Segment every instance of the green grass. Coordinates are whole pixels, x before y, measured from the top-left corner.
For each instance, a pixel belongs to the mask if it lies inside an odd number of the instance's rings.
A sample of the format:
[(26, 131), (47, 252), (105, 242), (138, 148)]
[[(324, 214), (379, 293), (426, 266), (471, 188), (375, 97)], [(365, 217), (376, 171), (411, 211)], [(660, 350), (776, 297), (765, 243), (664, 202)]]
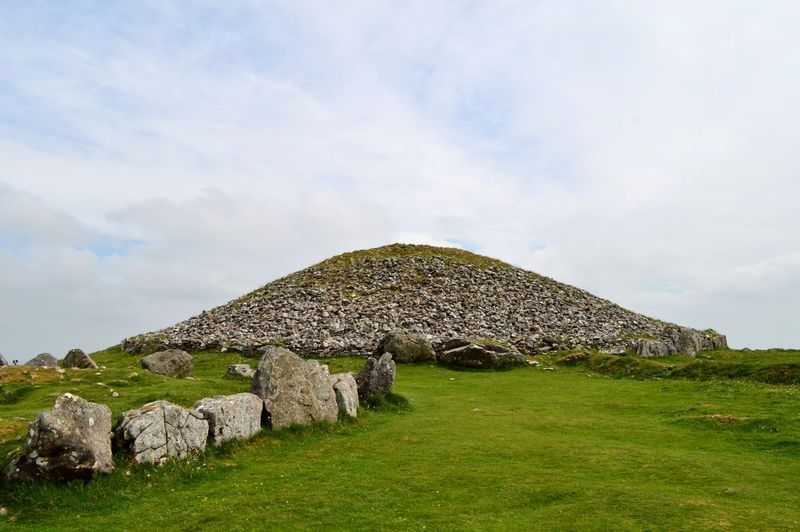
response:
[(415, 257), (428, 258), (439, 258), (447, 262), (456, 263), (464, 263), (486, 268), (492, 266), (505, 269), (512, 268), (512, 266), (497, 259), (477, 254), (457, 248), (395, 243), (380, 247), (354, 251), (332, 257), (322, 262), (318, 266), (338, 267), (347, 266), (354, 261), (359, 261), (367, 259), (398, 259)]
[(697, 380), (728, 379), (742, 379), (771, 384), (800, 384), (800, 351), (779, 349), (746, 352), (724, 349), (701, 352), (696, 358), (680, 355), (647, 359), (629, 355), (625, 356), (607, 355), (587, 351), (547, 357), (545, 359), (563, 366), (579, 366), (596, 373), (618, 377), (651, 378), (680, 378)]
[[(114, 474), (86, 484), (57, 485), (39, 484), (0, 487), (0, 505), (7, 507), (15, 525), (39, 530), (164, 529), (188, 530), (317, 529), (653, 529), (780, 529), (800, 527), (800, 391), (796, 385), (769, 385), (738, 379), (699, 381), (687, 379), (619, 379), (593, 373), (580, 365), (548, 371), (528, 367), (502, 372), (461, 372), (426, 364), (399, 365), (394, 397), (374, 402), (355, 421), (267, 433), (247, 442), (231, 444), (193, 460), (172, 463), (161, 469), (120, 464)], [(242, 359), (229, 354), (197, 353), (196, 381), (179, 381), (152, 376), (137, 368), (138, 358), (110, 350), (97, 355), (98, 362), (109, 367), (102, 373), (68, 371), (63, 381), (4, 383), (4, 395), (24, 386), (34, 388), (2, 406), (3, 452), (8, 452), (35, 413), (51, 406), (55, 394), (66, 390), (110, 405), (115, 413), (161, 396), (187, 406), (201, 396), (247, 390), (247, 382), (222, 379), (227, 364)], [(358, 369), (363, 360), (331, 359), (331, 371)], [(114, 399), (94, 381), (113, 382), (121, 397)]]

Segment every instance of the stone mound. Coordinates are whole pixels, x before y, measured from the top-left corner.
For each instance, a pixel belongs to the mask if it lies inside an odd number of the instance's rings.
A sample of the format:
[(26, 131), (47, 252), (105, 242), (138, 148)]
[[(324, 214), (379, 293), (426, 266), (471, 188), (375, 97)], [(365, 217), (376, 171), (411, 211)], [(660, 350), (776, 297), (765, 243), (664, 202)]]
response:
[[(275, 281), (226, 304), (162, 330), (125, 339), (122, 347), (131, 352), (147, 352), (165, 348), (196, 349), (218, 348), (250, 352), (266, 344), (282, 345), (302, 355), (371, 354), (378, 341), (390, 331), (403, 330), (428, 336), (435, 347), (453, 337), (500, 339), (527, 354), (582, 347), (615, 352), (632, 351), (635, 339), (642, 338), (672, 342), (677, 326), (635, 313), (582, 290), (498, 261), (457, 249), (397, 244), (340, 255)], [(717, 334), (696, 331), (702, 338), (703, 348), (713, 347)]]

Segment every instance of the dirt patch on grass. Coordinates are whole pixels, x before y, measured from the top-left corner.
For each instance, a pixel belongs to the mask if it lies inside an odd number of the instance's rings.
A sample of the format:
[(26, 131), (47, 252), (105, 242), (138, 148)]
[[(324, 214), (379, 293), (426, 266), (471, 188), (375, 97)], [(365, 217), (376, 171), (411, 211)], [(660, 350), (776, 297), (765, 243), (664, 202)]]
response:
[(0, 420), (0, 441), (8, 440), (7, 439), (24, 433), (29, 423), (27, 421), (19, 420)]
[(734, 416), (721, 414), (714, 414), (707, 416), (707, 420), (708, 419), (719, 424), (729, 424), (742, 423), (748, 421), (748, 418)]
[(27, 366), (5, 366), (0, 369), (0, 384), (19, 383), (17, 382), (29, 383), (42, 383), (57, 380), (62, 376), (53, 368), (34, 368)]

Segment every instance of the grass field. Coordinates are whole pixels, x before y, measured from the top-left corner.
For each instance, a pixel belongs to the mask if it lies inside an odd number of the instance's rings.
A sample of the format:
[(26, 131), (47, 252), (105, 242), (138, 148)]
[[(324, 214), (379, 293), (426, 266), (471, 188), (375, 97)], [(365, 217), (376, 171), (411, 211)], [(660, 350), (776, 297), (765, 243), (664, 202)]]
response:
[[(531, 367), (496, 373), (461, 371), (423, 364), (399, 366), (395, 391), (409, 400), (411, 407), (364, 412), (355, 422), (271, 433), (159, 469), (118, 464), (116, 473), (89, 483), (64, 486), (38, 484), (0, 487), (0, 505), (9, 509), (1, 524), (46, 530), (171, 529), (407, 529), (773, 529), (800, 528), (800, 392), (797, 386), (758, 383), (743, 377), (700, 380), (634, 374), (635, 378), (617, 378), (594, 371), (584, 363), (548, 371)], [(162, 397), (186, 406), (203, 396), (248, 390), (248, 381), (222, 379), (227, 364), (243, 359), (231, 354), (196, 353), (196, 380), (176, 380), (149, 375), (138, 367), (138, 358), (112, 349), (94, 355), (105, 371), (67, 370), (63, 376), (50, 369), (23, 375), (18, 367), (0, 372), (0, 455), (6, 463), (36, 413), (52, 406), (55, 395), (66, 390), (110, 406), (115, 414)], [(800, 352), (739, 354), (720, 351), (698, 361), (735, 364), (748, 363), (760, 355), (762, 366), (800, 362)], [(331, 371), (357, 369), (364, 361), (356, 359), (330, 359)], [(664, 363), (673, 367), (693, 363), (681, 357)]]

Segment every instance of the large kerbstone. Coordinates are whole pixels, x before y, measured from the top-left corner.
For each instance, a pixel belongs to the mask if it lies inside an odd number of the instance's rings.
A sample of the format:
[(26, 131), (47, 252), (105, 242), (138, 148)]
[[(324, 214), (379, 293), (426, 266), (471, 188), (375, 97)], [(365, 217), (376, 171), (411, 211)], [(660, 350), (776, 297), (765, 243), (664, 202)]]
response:
[(26, 365), (46, 367), (57, 367), (57, 360), (54, 356), (49, 353), (41, 353), (28, 362), (27, 361)]
[(182, 350), (176, 349), (172, 349), (164, 351), (157, 352), (143, 358), (141, 364), (143, 368), (154, 373), (171, 377), (180, 378), (192, 376), (193, 372), (193, 357), (188, 353)]
[(321, 422), (335, 422), (339, 416), (334, 389), (328, 379), (327, 371), (315, 360), (304, 360), (287, 349), (271, 346), (266, 351), (260, 361), (253, 380), (251, 391), (263, 399), (267, 420), (272, 428), (279, 429), (294, 424), (306, 425)]
[(671, 333), (671, 338), (675, 347), (676, 353), (690, 356), (694, 356), (702, 349), (702, 336), (696, 331), (689, 328), (681, 327), (677, 327)]
[(4, 471), (5, 478), (12, 480), (44, 479), (62, 482), (78, 479), (87, 481), (97, 474), (107, 474), (113, 471), (111, 440), (111, 411), (107, 406), (89, 402), (79, 397), (67, 393), (58, 397), (52, 410), (41, 413), (30, 425), (25, 448)]
[(7, 365), (8, 365), (8, 363), (3, 354), (1, 352), (0, 355), (0, 367)]
[(247, 439), (258, 433), (261, 429), (262, 413), (264, 408), (262, 398), (250, 393), (240, 393), (228, 396), (217, 396), (210, 398), (205, 398), (195, 402), (192, 408), (198, 412), (208, 423), (209, 433), (209, 441), (214, 445), (219, 445), (226, 441), (234, 439)]
[(207, 422), (196, 410), (184, 408), (166, 401), (156, 401), (147, 404), (140, 408), (124, 412), (116, 428), (114, 442), (116, 449), (126, 455), (134, 462), (160, 464), (171, 458), (181, 458), (204, 451), (209, 431)]
[(336, 401), (340, 412), (344, 412), (351, 417), (356, 417), (358, 412), (359, 400), (357, 383), (352, 373), (342, 373), (329, 375), (329, 380), (333, 386), (336, 397)]
[(373, 354), (374, 357), (378, 358), (383, 354), (387, 352), (393, 354), (392, 359), (398, 363), (414, 362), (431, 360), (435, 360), (435, 352), (430, 342), (426, 336), (422, 334), (400, 331), (394, 331), (386, 335), (379, 343)]
[(670, 342), (660, 340), (648, 339), (639, 339), (633, 341), (633, 349), (636, 354), (641, 357), (648, 358), (667, 356), (675, 353), (675, 346)]
[(81, 349), (72, 349), (67, 354), (62, 362), (62, 368), (94, 369), (98, 367), (96, 363)]
[(437, 360), (445, 364), (476, 369), (502, 369), (524, 365), (526, 361), (525, 357), (515, 349), (494, 342), (460, 338), (455, 338), (445, 342)]
[(359, 397), (362, 399), (374, 394), (378, 394), (385, 395), (391, 392), (396, 373), (396, 366), (391, 353), (385, 353), (379, 358), (369, 357), (365, 364), (356, 376)]

